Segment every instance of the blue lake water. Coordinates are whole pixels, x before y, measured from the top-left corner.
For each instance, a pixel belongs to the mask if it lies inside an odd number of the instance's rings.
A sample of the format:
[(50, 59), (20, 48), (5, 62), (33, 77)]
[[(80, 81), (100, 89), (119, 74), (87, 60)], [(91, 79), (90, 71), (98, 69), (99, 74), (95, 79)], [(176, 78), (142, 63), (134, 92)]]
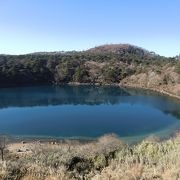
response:
[(105, 134), (114, 133), (123, 138), (145, 137), (151, 135), (168, 136), (180, 128), (180, 102), (168, 97), (162, 96), (158, 94), (140, 90), (120, 88), (119, 87), (99, 86), (41, 86), (37, 87), (1, 88), (0, 90), (0, 134), (5, 134), (14, 136), (35, 137), (52, 137), (57, 138), (61, 137), (70, 138), (94, 138)]

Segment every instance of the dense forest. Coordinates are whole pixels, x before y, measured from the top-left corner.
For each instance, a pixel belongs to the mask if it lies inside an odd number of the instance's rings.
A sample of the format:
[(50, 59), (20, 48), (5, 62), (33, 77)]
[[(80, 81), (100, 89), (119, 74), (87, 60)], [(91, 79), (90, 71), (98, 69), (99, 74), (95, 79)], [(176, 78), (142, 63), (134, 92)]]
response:
[[(4, 87), (5, 86), (12, 86), (40, 84), (48, 83), (53, 84), (75, 83), (106, 84), (110, 84), (114, 83), (119, 84), (125, 79), (134, 75), (145, 73), (152, 71), (158, 74), (164, 74), (164, 67), (168, 68), (172, 68), (173, 72), (177, 73), (177, 77), (180, 72), (180, 61), (176, 58), (167, 58), (156, 54), (135, 46), (123, 44), (118, 44), (116, 45), (106, 45), (93, 48), (86, 51), (76, 52), (77, 51), (67, 52), (35, 53), (31, 54), (21, 55), (0, 55), (0, 85)], [(170, 76), (163, 75), (162, 82), (159, 84), (168, 84)]]

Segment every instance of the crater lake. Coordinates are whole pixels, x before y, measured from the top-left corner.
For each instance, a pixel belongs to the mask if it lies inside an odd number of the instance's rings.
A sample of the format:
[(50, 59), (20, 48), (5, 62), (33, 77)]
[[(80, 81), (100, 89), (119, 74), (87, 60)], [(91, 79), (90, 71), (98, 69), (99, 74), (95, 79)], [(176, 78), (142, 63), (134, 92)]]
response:
[(153, 135), (162, 137), (166, 137), (171, 135), (180, 128), (180, 105), (179, 101), (172, 98), (148, 91), (136, 89), (130, 89), (111, 86), (92, 86), (86, 85), (82, 86), (64, 85), (59, 86), (46, 86), (2, 88), (0, 90), (0, 134), (4, 134), (16, 137), (67, 138), (77, 138), (92, 139), (107, 134), (114, 133), (124, 140), (141, 139)]

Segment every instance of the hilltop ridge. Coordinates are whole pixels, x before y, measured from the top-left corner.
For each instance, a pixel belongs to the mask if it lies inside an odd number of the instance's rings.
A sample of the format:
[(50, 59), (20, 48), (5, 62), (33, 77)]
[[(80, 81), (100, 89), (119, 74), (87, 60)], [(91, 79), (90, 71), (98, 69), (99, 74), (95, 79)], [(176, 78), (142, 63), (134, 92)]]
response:
[[(105, 54), (110, 53), (123, 55), (123, 53), (135, 54), (148, 55), (159, 55), (154, 52), (150, 51), (149, 51), (141, 47), (135, 45), (129, 44), (106, 44), (102, 45), (96, 46), (95, 47), (82, 51), (75, 51), (77, 50), (67, 51), (62, 50), (58, 51), (52, 51), (45, 52), (47, 51), (34, 52), (26, 54), (20, 54), (23, 55), (55, 55), (64, 54), (79, 53), (83, 53), (87, 52), (88, 53), (92, 53)], [(8, 54), (0, 54), (0, 56), (8, 56)], [(16, 56), (18, 56), (17, 54)]]
[(138, 54), (145, 55), (150, 54), (148, 55), (152, 54), (156, 54), (153, 52), (151, 52), (147, 50), (137, 46), (129, 44), (107, 44), (103, 45), (97, 46), (96, 47), (88, 49), (87, 51), (89, 52), (96, 53), (108, 53), (112, 52), (110, 53), (122, 54), (126, 52), (133, 54)]

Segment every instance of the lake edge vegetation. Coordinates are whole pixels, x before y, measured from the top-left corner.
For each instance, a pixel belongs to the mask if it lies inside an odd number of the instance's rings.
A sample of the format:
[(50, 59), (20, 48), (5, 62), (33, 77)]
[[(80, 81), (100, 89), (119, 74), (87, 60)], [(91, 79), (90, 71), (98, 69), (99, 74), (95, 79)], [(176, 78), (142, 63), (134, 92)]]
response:
[(7, 179), (19, 180), (23, 179), (27, 180), (56, 179), (68, 180), (69, 179), (91, 179), (98, 180), (105, 179), (114, 180), (128, 179), (126, 180), (137, 179), (179, 179), (180, 177), (180, 134), (177, 133), (177, 135), (167, 140), (160, 141), (157, 137), (150, 137), (137, 144), (128, 145), (124, 143), (115, 135), (106, 135), (97, 139), (96, 141), (88, 142), (83, 142), (68, 140), (61, 142), (53, 142), (49, 143), (35, 142), (29, 143), (25, 142), (8, 144), (5, 154), (5, 160), (0, 162), (0, 179), (6, 180)]

